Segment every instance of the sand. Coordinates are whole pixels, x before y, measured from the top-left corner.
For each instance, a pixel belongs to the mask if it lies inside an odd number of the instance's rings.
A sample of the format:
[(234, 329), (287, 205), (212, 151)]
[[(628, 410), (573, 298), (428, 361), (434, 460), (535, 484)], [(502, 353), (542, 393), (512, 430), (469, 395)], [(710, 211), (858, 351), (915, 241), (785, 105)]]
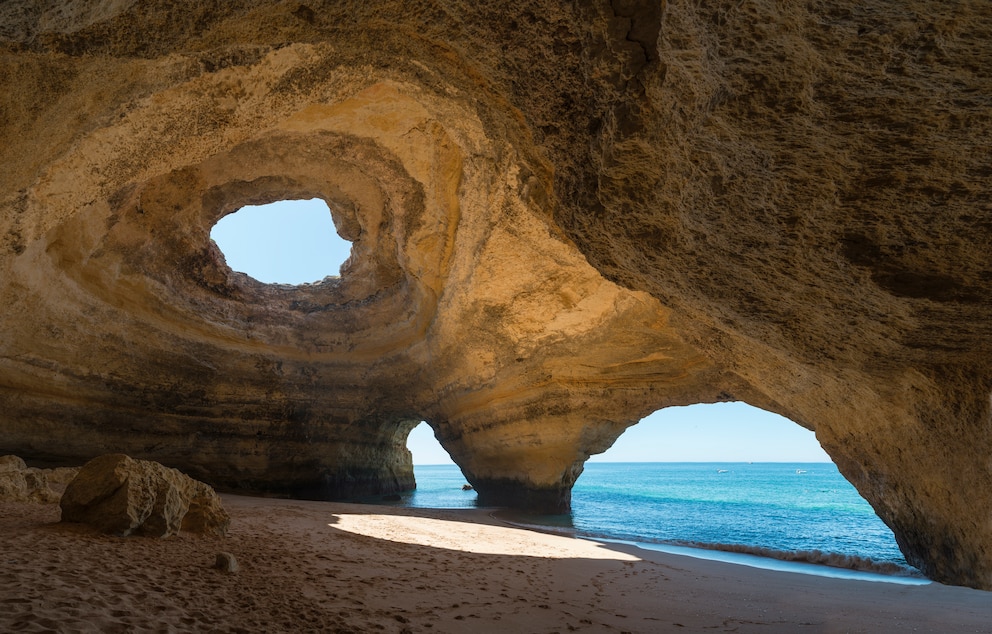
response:
[[(506, 526), (484, 510), (448, 511), (223, 496), (233, 520), (228, 537), (116, 538), (98, 535), (82, 527), (58, 524), (58, 506), (0, 503), (0, 631), (123, 632), (507, 632), (992, 632), (992, 593), (940, 585), (913, 586), (833, 579), (760, 569), (587, 541)], [(241, 570), (229, 573), (212, 568), (219, 551), (235, 555)]]

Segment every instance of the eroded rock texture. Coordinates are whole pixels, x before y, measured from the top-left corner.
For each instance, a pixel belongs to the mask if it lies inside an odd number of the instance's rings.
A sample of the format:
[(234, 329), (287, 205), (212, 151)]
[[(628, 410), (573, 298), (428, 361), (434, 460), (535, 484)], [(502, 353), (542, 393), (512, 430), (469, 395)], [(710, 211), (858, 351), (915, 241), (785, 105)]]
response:
[(86, 524), (102, 532), (117, 536), (138, 535), (152, 537), (166, 537), (178, 534), (180, 530), (205, 535), (224, 536), (231, 520), (215, 491), (208, 485), (156, 462), (132, 459), (125, 454), (107, 454), (88, 461), (68, 484), (59, 501), (62, 521)]
[[(217, 486), (325, 497), (395, 492), (414, 485), (405, 435), (424, 418), (487, 502), (563, 510), (586, 457), (607, 448), (626, 427), (662, 406), (735, 399), (778, 412), (809, 428), (896, 534), (909, 560), (939, 580), (992, 588), (992, 486), (990, 471), (992, 166), (992, 11), (986, 3), (724, 2), (292, 2), (10, 1), (0, 6), (0, 162), (0, 417), (0, 450), (52, 462), (81, 461), (110, 449), (176, 466)], [(355, 243), (341, 278), (301, 287), (268, 286), (229, 270), (208, 237), (216, 220), (246, 204), (318, 196), (329, 202), (339, 234)]]
[(28, 502), (47, 504), (58, 502), (66, 486), (77, 474), (78, 469), (69, 467), (50, 469), (41, 469), (27, 466), (23, 459), (14, 455), (0, 456), (0, 502)]

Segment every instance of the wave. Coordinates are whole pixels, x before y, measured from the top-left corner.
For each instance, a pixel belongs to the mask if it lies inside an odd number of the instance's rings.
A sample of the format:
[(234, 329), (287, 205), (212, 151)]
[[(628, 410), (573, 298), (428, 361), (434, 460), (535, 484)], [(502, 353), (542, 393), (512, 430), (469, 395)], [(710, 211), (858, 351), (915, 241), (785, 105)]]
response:
[(893, 576), (922, 577), (921, 573), (914, 568), (896, 563), (884, 561), (876, 561), (868, 557), (816, 550), (784, 551), (764, 547), (739, 544), (731, 544), (687, 542), (668, 542), (675, 545), (706, 550), (712, 550), (752, 555), (784, 561), (813, 564), (863, 572), (870, 572)]
[(618, 541), (647, 548), (666, 545), (692, 549), (749, 555), (786, 562), (802, 563), (858, 572), (872, 573), (894, 577), (926, 579), (917, 569), (907, 565), (889, 561), (877, 561), (865, 556), (822, 551), (817, 549), (790, 551), (779, 550), (766, 547), (732, 543), (717, 543), (676, 540), (655, 540), (629, 536), (624, 537), (575, 529), (574, 527), (535, 522), (532, 517), (505, 510), (500, 510), (490, 514), (493, 518), (517, 527), (565, 536), (608, 541)]

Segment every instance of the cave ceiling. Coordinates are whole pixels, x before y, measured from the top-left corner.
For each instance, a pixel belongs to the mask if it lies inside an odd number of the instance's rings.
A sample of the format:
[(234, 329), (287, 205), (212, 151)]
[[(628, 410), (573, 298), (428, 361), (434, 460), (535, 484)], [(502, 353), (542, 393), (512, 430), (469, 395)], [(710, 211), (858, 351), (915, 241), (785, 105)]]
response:
[[(984, 3), (928, 2), (859, 3), (683, 2), (169, 2), (8, 0), (0, 8), (0, 361), (0, 450), (49, 464), (77, 462), (111, 449), (175, 466), (221, 487), (326, 498), (388, 493), (414, 486), (405, 434), (425, 419), (486, 502), (564, 511), (583, 462), (651, 411), (673, 405), (738, 400), (784, 415), (807, 427), (894, 532), (907, 558), (936, 579), (992, 587), (992, 208), (992, 9)], [(354, 246), (340, 276), (300, 286), (263, 284), (229, 268), (208, 235), (217, 220), (245, 205), (316, 197), (328, 202), (337, 232)]]

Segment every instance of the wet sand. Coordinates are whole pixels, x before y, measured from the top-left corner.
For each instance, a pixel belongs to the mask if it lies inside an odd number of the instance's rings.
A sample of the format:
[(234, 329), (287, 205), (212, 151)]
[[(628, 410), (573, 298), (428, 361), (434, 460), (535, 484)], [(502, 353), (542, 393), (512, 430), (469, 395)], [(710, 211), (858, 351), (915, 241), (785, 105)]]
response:
[[(835, 579), (767, 570), (537, 532), (504, 525), (483, 510), (449, 511), (223, 496), (233, 521), (226, 539), (184, 535), (166, 540), (99, 536), (82, 527), (58, 524), (58, 506), (0, 502), (0, 631), (115, 632), (561, 632), (992, 632), (992, 593), (935, 584), (916, 586)], [(241, 569), (228, 574), (212, 567), (218, 552), (233, 553)]]

